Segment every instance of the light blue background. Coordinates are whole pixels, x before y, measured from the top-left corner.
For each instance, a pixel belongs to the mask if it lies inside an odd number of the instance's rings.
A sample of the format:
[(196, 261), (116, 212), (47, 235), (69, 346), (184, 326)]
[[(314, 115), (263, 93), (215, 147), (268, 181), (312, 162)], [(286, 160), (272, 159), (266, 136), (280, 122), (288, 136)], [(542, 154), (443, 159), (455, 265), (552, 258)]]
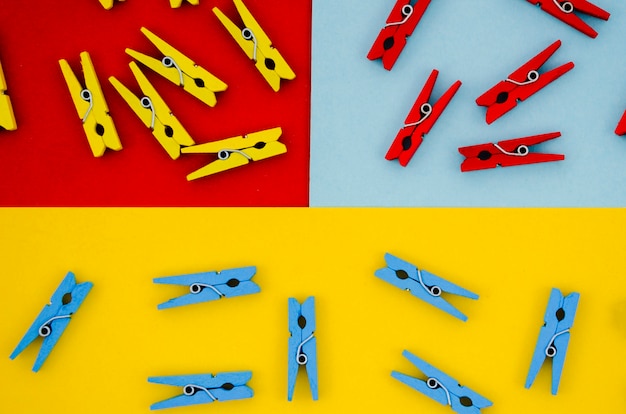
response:
[[(524, 0), (433, 0), (392, 70), (386, 71), (379, 60), (370, 62), (366, 56), (396, 0), (313, 0), (311, 167), (310, 206), (626, 206), (626, 138), (615, 135), (614, 130), (626, 107), (626, 0), (591, 0), (612, 14), (608, 21), (587, 17), (583, 18), (600, 33), (596, 39), (589, 38)], [(572, 60), (576, 67), (490, 125), (485, 122), (485, 108), (475, 105), (475, 99), (557, 39), (564, 44), (541, 69), (548, 70)], [(457, 78), (464, 83), (405, 169), (395, 161), (387, 161), (384, 157), (433, 67), (440, 71), (433, 95), (436, 100)], [(460, 165), (464, 158), (458, 151), (458, 147), (545, 133), (559, 130), (563, 136), (535, 147), (540, 152), (565, 154), (565, 161), (460, 173)]]

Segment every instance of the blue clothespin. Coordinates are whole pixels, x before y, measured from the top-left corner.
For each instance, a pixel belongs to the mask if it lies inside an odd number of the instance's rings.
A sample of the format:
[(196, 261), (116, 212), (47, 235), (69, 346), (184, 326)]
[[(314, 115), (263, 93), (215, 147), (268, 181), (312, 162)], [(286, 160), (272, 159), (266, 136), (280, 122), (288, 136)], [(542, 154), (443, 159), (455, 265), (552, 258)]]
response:
[(447, 375), (406, 350), (402, 354), (419, 369), (428, 378), (425, 380), (418, 379), (392, 370), (392, 377), (402, 382), (429, 397), (444, 405), (449, 405), (456, 412), (462, 414), (466, 413), (479, 414), (483, 408), (491, 406), (492, 402), (475, 392), (459, 384), (458, 381)]
[(289, 324), (289, 330), (291, 335), (288, 344), (288, 400), (291, 401), (294, 393), (297, 374), (300, 366), (305, 366), (313, 400), (318, 400), (317, 354), (315, 332), (316, 327), (315, 316), (315, 306), (314, 297), (309, 297), (301, 305), (295, 298), (289, 298), (288, 302)]
[(553, 287), (544, 318), (545, 323), (541, 328), (526, 381), (525, 387), (529, 389), (547, 357), (552, 359), (552, 378), (551, 393), (556, 396), (558, 389), (570, 336), (570, 328), (572, 327), (580, 295), (575, 292), (563, 297), (562, 293), (557, 289)]
[(184, 295), (170, 300), (164, 303), (158, 305), (158, 309), (164, 309), (191, 304), (210, 301), (219, 299), (223, 297), (232, 297), (256, 293), (260, 292), (260, 288), (257, 284), (250, 280), (256, 272), (256, 266), (247, 267), (224, 270), (220, 272), (206, 272), (187, 275), (155, 278), (153, 283), (188, 286), (190, 293)]
[(70, 321), (72, 314), (76, 312), (94, 284), (87, 282), (77, 284), (73, 273), (69, 271), (52, 296), (49, 304), (44, 307), (15, 349), (10, 356), (10, 360), (16, 357), (37, 338), (41, 336), (43, 341), (32, 370), (37, 373), (41, 367), (66, 328)]
[(441, 297), (442, 293), (447, 293), (457, 295), (474, 299), (478, 299), (478, 295), (447, 281), (424, 270), (418, 269), (413, 265), (386, 252), (385, 258), (388, 267), (380, 269), (375, 272), (376, 276), (384, 280), (401, 289), (409, 291), (415, 296), (460, 319), (467, 322), (467, 317)]
[(179, 376), (171, 376), (149, 377), (148, 382), (182, 387), (182, 394), (160, 402), (151, 405), (151, 410), (210, 403), (217, 401), (225, 401), (249, 398), (253, 397), (253, 390), (245, 384), (252, 378), (252, 371), (240, 371), (242, 372), (222, 373), (216, 375), (208, 374), (185, 375)]

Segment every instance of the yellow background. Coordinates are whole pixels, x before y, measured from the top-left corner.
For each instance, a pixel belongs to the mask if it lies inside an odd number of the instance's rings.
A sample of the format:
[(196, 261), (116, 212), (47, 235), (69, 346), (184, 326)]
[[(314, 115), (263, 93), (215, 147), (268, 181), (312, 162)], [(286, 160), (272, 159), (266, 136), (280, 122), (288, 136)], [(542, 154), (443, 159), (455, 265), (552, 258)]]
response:
[[(3, 209), (0, 214), (3, 297), (0, 303), (0, 413), (71, 413), (148, 412), (150, 404), (179, 394), (175, 387), (147, 383), (148, 376), (252, 370), (253, 399), (174, 409), (173, 413), (249, 413), (408, 412), (450, 413), (449, 409), (391, 378), (392, 369), (418, 376), (417, 370), (400, 354), (406, 348), (494, 402), (484, 413), (626, 412), (626, 309), (625, 210), (541, 209), (238, 209)], [(552, 286), (581, 294), (558, 397), (550, 395), (549, 363), (545, 365), (530, 391), (523, 386)], [(75, 273), (79, 282), (93, 281), (94, 287), (39, 373), (30, 372), (40, 343), (33, 344), (14, 361), (7, 358), (69, 269)], [(286, 401), (287, 297), (304, 298), (316, 296), (320, 400), (311, 402), (306, 376), (299, 376), (293, 403)], [(158, 311), (157, 304), (184, 293), (183, 288), (152, 284), (152, 278), (249, 265), (257, 265), (255, 280), (262, 288), (259, 294)], [(462, 322), (373, 276), (376, 269), (385, 266), (383, 253), (389, 252), (481, 295), (479, 301), (454, 297), (451, 302), (469, 317), (468, 323)]]

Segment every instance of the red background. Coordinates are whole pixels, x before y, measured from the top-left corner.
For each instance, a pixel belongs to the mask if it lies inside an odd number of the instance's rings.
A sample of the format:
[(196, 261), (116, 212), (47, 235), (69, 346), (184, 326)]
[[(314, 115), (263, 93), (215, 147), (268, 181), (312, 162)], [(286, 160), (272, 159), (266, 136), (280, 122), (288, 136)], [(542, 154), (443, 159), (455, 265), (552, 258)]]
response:
[[(211, 11), (217, 5), (234, 23), (241, 24), (232, 0), (200, 0), (199, 7), (184, 3), (180, 9), (171, 9), (168, 0), (126, 0), (107, 11), (95, 0), (49, 1), (3, 0), (0, 9), (0, 55), (18, 126), (17, 131), (0, 131), (0, 206), (308, 206), (309, 160), (311, 0), (244, 0), (246, 5), (297, 75), (293, 81), (282, 81), (280, 91), (275, 93)], [(114, 76), (136, 93), (141, 92), (128, 66), (132, 59), (123, 51), (128, 47), (160, 59), (161, 54), (139, 30), (143, 25), (229, 85), (228, 90), (217, 95), (217, 105), (211, 108), (145, 67), (143, 71), (197, 143), (212, 141), (279, 126), (284, 130), (280, 141), (287, 145), (287, 153), (191, 182), (186, 182), (186, 175), (214, 160), (211, 155), (185, 154), (173, 161), (108, 81), (108, 76)], [(58, 63), (64, 57), (83, 82), (79, 54), (82, 50), (90, 53), (124, 149), (118, 152), (107, 150), (102, 158), (93, 157)]]

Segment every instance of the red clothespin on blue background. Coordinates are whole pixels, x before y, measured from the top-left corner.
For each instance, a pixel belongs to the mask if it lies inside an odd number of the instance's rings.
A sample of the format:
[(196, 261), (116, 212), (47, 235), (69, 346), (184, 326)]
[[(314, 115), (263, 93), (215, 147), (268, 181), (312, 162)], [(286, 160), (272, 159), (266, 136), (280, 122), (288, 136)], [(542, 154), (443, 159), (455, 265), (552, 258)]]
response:
[(385, 25), (378, 35), (367, 56), (370, 60), (382, 59), (383, 67), (388, 70), (391, 70), (407, 42), (407, 39), (413, 32), (430, 3), (431, 0), (397, 0), (395, 5), (386, 21)]
[(626, 134), (626, 111), (625, 111), (616, 128), (615, 131), (616, 134), (621, 136)]
[(598, 33), (578, 16), (575, 13), (577, 12), (607, 21), (611, 15), (606, 11), (586, 0), (569, 0), (565, 1), (561, 0), (526, 0), (535, 6), (540, 6), (542, 10), (553, 16), (572, 27), (590, 37), (595, 38)]
[(561, 136), (560, 132), (555, 132), (544, 134), (496, 142), (458, 148), (459, 152), (466, 157), (461, 166), (461, 172), (495, 168), (498, 166), (504, 167), (547, 162), (564, 160), (564, 155), (560, 154), (548, 154), (544, 153), (530, 152), (530, 147)]
[(429, 101), (439, 72), (434, 68), (405, 120), (405, 124), (399, 131), (395, 139), (389, 149), (385, 157), (388, 161), (398, 159), (402, 166), (406, 166), (423, 141), (423, 136), (428, 133), (462, 84), (458, 79), (433, 105)]
[(540, 74), (539, 70), (561, 45), (561, 41), (557, 40), (547, 48), (534, 57), (514, 72), (510, 74), (508, 78), (500, 82), (476, 99), (477, 105), (487, 107), (486, 122), (490, 124), (509, 111), (516, 107), (518, 101), (523, 101), (531, 96), (573, 68), (575, 63), (569, 62), (549, 71)]

